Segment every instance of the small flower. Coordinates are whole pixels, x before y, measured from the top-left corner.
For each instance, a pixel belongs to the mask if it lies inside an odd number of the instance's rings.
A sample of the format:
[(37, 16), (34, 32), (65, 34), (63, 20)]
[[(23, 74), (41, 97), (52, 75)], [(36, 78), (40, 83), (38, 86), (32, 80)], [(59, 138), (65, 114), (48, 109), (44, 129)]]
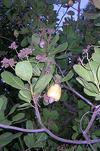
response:
[(30, 56), (28, 55), (32, 55), (32, 49), (28, 48), (24, 48), (21, 50), (20, 51), (18, 54), (19, 59), (20, 59)]
[(13, 58), (9, 59), (5, 58), (0, 62), (2, 63), (2, 67), (6, 68), (10, 66), (11, 67), (13, 67), (15, 64), (16, 63)]
[(16, 50), (18, 47), (18, 45), (16, 45), (16, 42), (12, 42), (14, 43), (10, 43), (12, 44), (8, 47), (11, 49), (12, 49)]
[(43, 48), (45, 47), (45, 43), (46, 44), (44, 39), (41, 39), (40, 43), (39, 44), (40, 47)]
[(9, 66), (13, 67), (15, 64), (16, 63), (12, 57), (10, 60), (9, 58)]
[(42, 55), (37, 55), (36, 58), (39, 62), (46, 62), (47, 60), (47, 59), (46, 55), (44, 55), (40, 54)]

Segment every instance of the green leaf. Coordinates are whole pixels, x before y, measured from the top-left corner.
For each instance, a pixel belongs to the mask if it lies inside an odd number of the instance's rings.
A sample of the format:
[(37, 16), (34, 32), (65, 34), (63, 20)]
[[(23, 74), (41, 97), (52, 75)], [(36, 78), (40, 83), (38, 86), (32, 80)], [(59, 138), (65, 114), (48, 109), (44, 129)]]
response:
[(16, 76), (11, 73), (12, 72), (5, 71), (1, 73), (1, 76), (3, 80), (4, 81), (9, 85), (17, 89), (21, 89), (24, 88), (24, 84), (22, 80)]
[(60, 131), (59, 130), (58, 126), (57, 125), (54, 121), (50, 121), (51, 123), (49, 126), (50, 129), (56, 132)]
[[(35, 147), (33, 148), (37, 147), (36, 148), (38, 147), (39, 148), (44, 146), (46, 142), (45, 140), (49, 137), (44, 133), (39, 133), (41, 134), (38, 133), (36, 134), (28, 134), (28, 135), (24, 137), (24, 141), (27, 146), (27, 147), (31, 148)], [(26, 128), (33, 129), (34, 127), (33, 126), (33, 122), (30, 120), (28, 120), (26, 124)]]
[(100, 130), (96, 130), (94, 133), (94, 135), (97, 135), (95, 136), (100, 137)]
[(40, 36), (37, 34), (33, 34), (32, 37), (32, 44), (37, 44), (37, 46), (40, 42)]
[(29, 103), (25, 103), (21, 105), (18, 107), (18, 110), (23, 110), (31, 107)]
[(91, 71), (85, 68), (79, 64), (78, 65), (74, 65), (74, 67), (73, 67), (76, 73), (81, 77), (87, 81), (94, 81), (94, 78)]
[(19, 93), (18, 95), (19, 99), (24, 101), (30, 103), (31, 100), (28, 99), (24, 97)]
[(95, 100), (100, 101), (100, 94), (98, 94), (97, 96), (96, 94)]
[(60, 53), (66, 50), (68, 46), (68, 43), (66, 42), (60, 45), (56, 48), (55, 49), (53, 52), (50, 52), (50, 55), (57, 55), (55, 54)]
[(94, 61), (99, 63), (100, 65), (100, 56), (99, 58), (100, 54), (100, 48), (95, 46), (94, 49), (94, 53), (92, 54), (92, 58)]
[(36, 76), (40, 76), (41, 72), (38, 66), (35, 64), (33, 67), (33, 74)]
[(29, 129), (33, 129), (34, 127), (33, 126), (33, 122), (30, 120), (29, 119), (26, 123), (26, 128)]
[[(96, 61), (89, 61), (91, 62), (87, 63), (87, 67), (90, 69), (91, 69), (93, 75), (94, 81), (93, 82), (97, 85), (98, 84), (97, 75), (97, 71), (100, 64), (100, 63), (99, 63)], [(100, 59), (99, 58), (99, 60), (100, 60)]]
[(73, 70), (70, 70), (65, 77), (62, 78), (61, 82), (65, 82), (70, 80), (74, 75), (74, 74)]
[(31, 101), (32, 96), (31, 98), (31, 92), (27, 90), (23, 89), (19, 91), (20, 95), (21, 95), (21, 97), (25, 99), (26, 102), (26, 99), (29, 104)]
[(4, 119), (0, 119), (0, 122), (1, 124), (10, 125), (12, 124), (12, 121), (8, 121), (10, 120), (6, 119), (6, 116)]
[(25, 114), (23, 113), (20, 113), (16, 114), (14, 117), (13, 115), (12, 121), (15, 122), (20, 120), (24, 118), (25, 116)]
[(4, 7), (5, 6), (8, 8), (10, 8), (12, 2), (10, 1), (12, 0), (3, 0)]
[(84, 88), (84, 93), (88, 95), (89, 96), (91, 96), (96, 97), (97, 95), (97, 93), (89, 91), (89, 90)]
[(28, 37), (25, 37), (21, 42), (21, 46), (24, 47), (26, 47), (28, 44)]
[(97, 76), (99, 84), (100, 84), (100, 65), (99, 65), (97, 73)]
[(100, 22), (96, 23), (95, 22), (95, 26), (96, 26), (100, 27)]
[(0, 112), (4, 112), (6, 108), (7, 104), (7, 98), (5, 96), (1, 95), (0, 96)]
[(54, 51), (54, 47), (59, 39), (59, 34), (56, 34), (56, 35), (52, 40), (49, 46), (49, 51), (52, 51), (52, 48)]
[(33, 77), (32, 76), (33, 71), (31, 63), (28, 61), (20, 61), (22, 62), (18, 62), (15, 67), (15, 71), (16, 75), (20, 77), (22, 79), (26, 81), (31, 81), (29, 80)]
[(52, 74), (47, 74), (40, 76), (40, 77), (36, 84), (34, 88), (34, 92), (35, 94), (39, 94), (44, 90), (51, 80), (53, 76)]
[(38, 80), (38, 78), (32, 78), (32, 86), (34, 87), (36, 84)]
[(83, 151), (83, 147), (82, 147), (79, 145), (76, 150), (77, 151)]
[(8, 114), (9, 115), (10, 115), (15, 112), (15, 111), (19, 106), (21, 104), (16, 103), (18, 104), (16, 104), (13, 106)]
[(34, 44), (35, 51), (34, 49), (33, 54), (35, 56), (39, 54), (45, 54), (45, 49), (40, 48), (38, 45)]
[(45, 121), (48, 121), (48, 119), (53, 120), (57, 120), (59, 117), (59, 115), (57, 111), (56, 110), (54, 111), (50, 111), (47, 109), (43, 109), (43, 116)]
[(25, 27), (23, 27), (20, 32), (20, 34), (25, 34), (29, 33), (29, 29)]
[(45, 146), (46, 142), (46, 141), (48, 137), (45, 133), (39, 133), (41, 134), (37, 133), (37, 134), (32, 135), (34, 134), (30, 134), (24, 137), (24, 141), (27, 147), (32, 148), (43, 148)]
[(76, 79), (80, 84), (84, 86), (84, 88), (85, 88), (94, 93), (98, 94), (99, 92), (99, 91), (96, 85), (92, 82), (88, 82), (85, 80), (81, 78), (77, 77)]
[(5, 133), (0, 135), (0, 147), (3, 147), (11, 142), (12, 142), (12, 140), (21, 136), (22, 134), (21, 133), (13, 134), (9, 132), (7, 132)]

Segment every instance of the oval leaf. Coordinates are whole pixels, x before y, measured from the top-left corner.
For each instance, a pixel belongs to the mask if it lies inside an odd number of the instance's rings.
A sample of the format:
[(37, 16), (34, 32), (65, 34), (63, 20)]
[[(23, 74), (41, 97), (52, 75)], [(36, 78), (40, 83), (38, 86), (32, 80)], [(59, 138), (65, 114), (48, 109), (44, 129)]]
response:
[(99, 65), (97, 73), (97, 77), (100, 85), (100, 65)]
[(25, 101), (28, 100), (26, 101), (30, 103), (31, 101), (31, 95), (30, 91), (23, 89), (25, 90), (20, 90), (19, 92), (21, 96), (22, 97), (23, 97)]
[(34, 88), (34, 92), (35, 94), (39, 94), (44, 90), (51, 80), (53, 76), (52, 74), (46, 74), (42, 76), (41, 76), (37, 82)]
[(54, 51), (54, 47), (59, 39), (59, 34), (56, 34), (56, 35), (52, 40), (49, 46), (49, 50), (52, 51), (52, 48)]
[(13, 115), (12, 121), (15, 122), (20, 120), (24, 118), (25, 116), (25, 114), (23, 113), (20, 113), (16, 114), (14, 117)]
[(74, 74), (73, 70), (70, 70), (66, 76), (62, 78), (61, 82), (66, 82), (70, 80), (74, 75)]
[(66, 42), (60, 45), (56, 48), (55, 49), (54, 51), (49, 54), (51, 55), (57, 55), (55, 54), (60, 53), (66, 50), (68, 46), (68, 43)]
[(92, 82), (88, 82), (81, 78), (77, 77), (76, 79), (80, 84), (84, 86), (84, 88), (85, 88), (90, 91), (97, 94), (99, 93), (99, 91), (96, 85)]
[(89, 91), (89, 90), (84, 88), (84, 93), (88, 95), (88, 96), (95, 97), (97, 96), (97, 93)]
[(86, 69), (87, 68), (82, 67), (79, 63), (78, 65), (74, 65), (74, 67), (73, 67), (76, 73), (81, 77), (87, 81), (94, 81), (94, 79), (91, 71)]
[(33, 71), (31, 63), (28, 61), (20, 61), (22, 62), (18, 62), (15, 67), (15, 71), (17, 76), (18, 76), (22, 79), (26, 81), (29, 81), (32, 77), (32, 73)]
[(20, 89), (24, 88), (24, 84), (22, 80), (16, 76), (11, 73), (12, 72), (5, 71), (1, 73), (1, 76), (4, 81), (9, 85), (15, 88)]

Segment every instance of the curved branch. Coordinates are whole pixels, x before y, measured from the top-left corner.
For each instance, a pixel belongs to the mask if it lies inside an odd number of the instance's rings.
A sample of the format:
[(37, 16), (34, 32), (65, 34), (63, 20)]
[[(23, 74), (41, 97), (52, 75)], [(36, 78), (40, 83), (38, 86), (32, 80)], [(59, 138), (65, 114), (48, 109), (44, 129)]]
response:
[(14, 126), (4, 125), (6, 124), (0, 124), (0, 128), (5, 129), (13, 130), (22, 132), (27, 133), (40, 133), (45, 132), (45, 129), (41, 128), (42, 129), (27, 129)]
[(0, 124), (0, 128), (12, 130), (18, 131), (26, 133), (41, 133), (45, 132), (46, 133), (53, 138), (58, 141), (69, 144), (78, 144), (76, 145), (80, 144), (84, 144), (82, 145), (87, 144), (92, 143), (90, 144), (100, 143), (100, 139), (91, 140), (88, 142), (89, 141), (77, 140), (70, 140), (62, 138), (58, 136), (57, 136), (51, 132), (51, 131), (46, 128), (36, 129), (29, 129), (21, 128), (13, 126), (6, 125), (4, 124)]

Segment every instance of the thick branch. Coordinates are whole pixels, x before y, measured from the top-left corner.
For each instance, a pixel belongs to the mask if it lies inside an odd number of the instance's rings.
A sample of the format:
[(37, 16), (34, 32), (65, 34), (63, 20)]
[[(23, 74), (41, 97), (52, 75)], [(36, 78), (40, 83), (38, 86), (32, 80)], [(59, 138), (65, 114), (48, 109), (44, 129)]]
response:
[[(2, 124), (0, 124), (0, 128), (12, 130), (23, 132), (28, 133), (41, 133), (45, 132), (46, 133), (53, 138), (58, 141), (69, 144), (84, 144), (82, 145), (87, 144), (88, 144), (88, 141), (76, 140), (68, 140), (55, 135), (56, 134), (54, 134), (46, 128), (37, 129), (33, 130), (35, 129), (26, 129), (13, 126), (6, 125)], [(96, 139), (94, 140), (90, 140), (90, 142), (91, 144), (100, 143), (100, 139)]]

